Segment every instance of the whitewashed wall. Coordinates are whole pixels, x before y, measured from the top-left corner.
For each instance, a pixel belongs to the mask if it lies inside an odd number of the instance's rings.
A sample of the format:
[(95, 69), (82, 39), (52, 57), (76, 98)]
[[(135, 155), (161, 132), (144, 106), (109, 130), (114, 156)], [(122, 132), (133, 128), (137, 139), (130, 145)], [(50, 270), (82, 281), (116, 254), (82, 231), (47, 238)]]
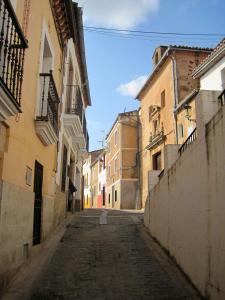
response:
[[(225, 87), (225, 57), (221, 60), (204, 75), (200, 80), (201, 90), (217, 90), (222, 91)], [(224, 72), (224, 74), (222, 77), (222, 72)]]
[[(225, 187), (224, 183), (225, 173), (225, 157), (224, 153), (225, 145), (225, 106), (221, 108), (205, 126), (205, 121), (207, 121), (215, 109), (216, 97), (210, 100), (209, 93), (203, 92), (202, 97), (198, 98), (196, 105), (198, 135), (197, 139), (185, 151), (165, 174), (164, 176), (150, 193), (145, 210), (145, 216), (144, 220), (151, 233), (169, 252), (202, 294), (210, 299), (217, 300), (225, 299), (225, 240), (224, 236), (225, 220)], [(211, 113), (207, 115), (206, 110)], [(211, 102), (212, 109), (209, 108)]]

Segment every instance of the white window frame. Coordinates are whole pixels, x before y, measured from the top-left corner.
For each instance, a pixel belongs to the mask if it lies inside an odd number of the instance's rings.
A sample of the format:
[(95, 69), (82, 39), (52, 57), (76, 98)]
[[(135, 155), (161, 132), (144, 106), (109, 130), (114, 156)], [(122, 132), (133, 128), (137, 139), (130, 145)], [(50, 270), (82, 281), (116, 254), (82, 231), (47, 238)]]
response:
[(51, 70), (54, 70), (55, 55), (55, 51), (53, 45), (51, 41), (50, 35), (49, 33), (47, 24), (45, 20), (44, 19), (42, 25), (41, 42), (40, 53), (39, 62), (39, 66), (38, 81), (37, 96), (36, 113), (37, 117), (39, 115), (40, 107), (41, 92), (40, 88), (41, 86), (40, 82), (40, 78), (39, 74), (42, 73), (43, 65), (44, 46), (45, 39), (45, 37), (47, 41), (52, 55), (52, 59)]
[(108, 175), (110, 178), (111, 174), (111, 165), (109, 165), (108, 168)]
[(119, 158), (115, 157), (114, 164), (114, 172), (116, 175), (117, 171), (117, 167), (118, 159)]
[(118, 145), (118, 129), (116, 129), (114, 133), (114, 144), (115, 146)]

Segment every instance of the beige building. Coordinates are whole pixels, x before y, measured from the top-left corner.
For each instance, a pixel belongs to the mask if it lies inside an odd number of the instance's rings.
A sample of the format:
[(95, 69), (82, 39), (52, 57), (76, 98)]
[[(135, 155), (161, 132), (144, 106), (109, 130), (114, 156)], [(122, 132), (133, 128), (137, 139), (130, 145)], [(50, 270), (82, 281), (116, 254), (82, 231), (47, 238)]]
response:
[[(0, 208), (0, 290), (8, 283), (12, 276), (32, 255), (34, 248), (39, 249), (38, 245), (48, 238), (55, 228), (66, 216), (70, 199), (68, 197), (69, 191), (74, 192), (74, 185), (79, 192), (81, 180), (76, 180), (79, 166), (88, 143), (85, 124), (84, 109), (90, 103), (87, 80), (82, 32), (82, 18), (81, 11), (76, 4), (71, 1), (59, 1), (1, 0), (0, 19), (1, 43), (0, 52)], [(70, 84), (79, 86), (82, 111), (79, 124), (75, 113), (70, 125), (63, 123), (67, 116), (62, 117), (70, 100), (74, 105), (76, 97), (66, 91), (68, 83), (65, 75), (74, 67)], [(69, 132), (69, 127), (78, 126), (77, 131)], [(71, 57), (72, 67), (67, 67)], [(72, 184), (69, 185), (69, 178)]]
[(95, 150), (89, 153), (90, 161), (90, 178), (91, 176), (90, 185), (90, 207), (93, 208), (98, 208), (98, 196), (100, 191), (101, 191), (99, 183), (100, 183), (99, 179), (99, 175), (102, 165), (103, 165), (101, 159), (103, 155), (104, 157), (104, 149), (97, 149), (99, 150)]
[(150, 190), (155, 184), (163, 173), (163, 170), (174, 162), (174, 158), (172, 149), (165, 157), (164, 149), (166, 145), (173, 145), (171, 149), (176, 147), (183, 142), (194, 129), (196, 127), (194, 97), (196, 96), (199, 85), (198, 80), (192, 79), (192, 72), (197, 65), (211, 52), (211, 49), (194, 47), (174, 46), (160, 46), (155, 51), (153, 57), (153, 66), (154, 68), (147, 81), (139, 93), (137, 97), (140, 101), (141, 108), (140, 113), (142, 132), (141, 161), (142, 168), (141, 173), (142, 206), (144, 206)]
[(225, 40), (223, 40), (193, 72), (194, 78), (199, 79), (199, 93), (195, 96), (196, 122), (196, 129), (179, 149), (171, 149), (170, 145), (165, 146), (164, 153), (168, 156), (172, 151), (174, 163), (165, 168), (164, 175), (150, 191), (149, 198), (146, 203), (144, 218), (145, 225), (149, 228), (151, 234), (176, 261), (204, 298), (215, 300), (225, 299), (225, 242), (224, 235), (225, 221), (224, 217), (225, 205), (224, 197), (225, 159), (224, 153), (225, 145), (224, 137), (225, 133), (225, 84)]
[(86, 208), (90, 208), (91, 206), (91, 154), (89, 153), (87, 158), (85, 160), (83, 166), (83, 207)]
[(106, 200), (106, 207), (110, 208), (125, 209), (130, 209), (139, 208), (139, 135), (139, 111), (132, 111), (119, 114), (116, 120), (106, 138), (107, 145), (106, 164), (107, 168), (106, 177), (106, 191), (107, 195)]

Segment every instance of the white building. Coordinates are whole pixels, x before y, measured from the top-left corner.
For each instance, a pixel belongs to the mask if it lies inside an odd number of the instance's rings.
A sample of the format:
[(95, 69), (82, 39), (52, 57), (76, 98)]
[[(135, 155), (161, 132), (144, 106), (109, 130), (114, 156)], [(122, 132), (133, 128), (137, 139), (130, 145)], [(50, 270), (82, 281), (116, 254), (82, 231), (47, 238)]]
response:
[(84, 184), (83, 207), (86, 208), (90, 208), (91, 206), (91, 155), (90, 153), (87, 159), (86, 159), (84, 164), (83, 167), (83, 172)]
[(74, 3), (76, 18), (74, 19), (76, 31), (74, 38), (69, 40), (66, 48), (62, 73), (63, 75), (63, 86), (61, 98), (61, 112), (59, 138), (59, 145), (57, 175), (56, 181), (58, 188), (57, 193), (62, 195), (67, 192), (67, 211), (80, 210), (82, 207), (82, 171), (83, 161), (88, 154), (89, 140), (86, 124), (85, 109), (91, 104), (85, 55), (83, 31), (82, 26), (82, 10)]
[(193, 74), (195, 79), (196, 78), (200, 78), (200, 89), (203, 90), (208, 90), (221, 91), (225, 89), (225, 37), (212, 52), (195, 70)]

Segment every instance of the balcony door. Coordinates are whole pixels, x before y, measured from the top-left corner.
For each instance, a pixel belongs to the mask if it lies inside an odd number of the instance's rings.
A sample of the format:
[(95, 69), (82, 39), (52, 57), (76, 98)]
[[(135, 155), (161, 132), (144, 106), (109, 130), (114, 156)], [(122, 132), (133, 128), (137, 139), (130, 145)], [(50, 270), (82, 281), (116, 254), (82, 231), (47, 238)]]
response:
[(42, 195), (43, 175), (43, 166), (37, 161), (35, 161), (35, 165), (34, 182), (34, 191), (35, 197), (34, 206), (34, 210), (33, 229), (33, 245), (37, 245), (41, 242), (41, 238), (42, 210)]
[(41, 59), (41, 67), (40, 72), (42, 76), (40, 76), (40, 88), (39, 107), (39, 111), (38, 115), (41, 116), (47, 116), (47, 112), (49, 108), (48, 103), (48, 95), (49, 95), (48, 91), (50, 80), (50, 76), (45, 75), (50, 74), (50, 70), (54, 69), (53, 68), (53, 57), (49, 42), (48, 41), (46, 34), (44, 37), (43, 44), (43, 51)]
[(73, 91), (74, 87), (73, 82), (74, 73), (72, 64), (71, 60), (70, 60), (68, 72), (67, 86), (66, 91), (66, 113), (74, 113), (75, 107), (75, 105), (73, 103)]

